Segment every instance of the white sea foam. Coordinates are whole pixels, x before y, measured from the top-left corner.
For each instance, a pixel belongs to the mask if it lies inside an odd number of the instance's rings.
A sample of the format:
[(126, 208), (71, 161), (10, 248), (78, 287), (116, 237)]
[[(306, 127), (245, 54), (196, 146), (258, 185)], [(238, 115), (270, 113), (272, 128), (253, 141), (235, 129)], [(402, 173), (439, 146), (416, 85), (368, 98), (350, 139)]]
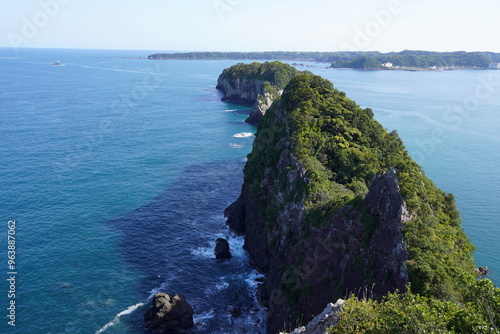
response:
[(228, 288), (230, 284), (228, 284), (230, 283), (223, 280), (226, 278), (222, 277), (219, 282), (215, 283), (215, 285), (208, 287), (205, 291), (205, 293), (209, 296), (211, 296), (215, 294)]
[(224, 281), (217, 283), (215, 287), (217, 291), (221, 291), (227, 289), (229, 287), (229, 283)]
[(250, 290), (256, 290), (256, 289), (260, 283), (256, 280), (263, 277), (265, 276), (261, 274), (258, 271), (254, 270), (245, 280)]
[(231, 112), (238, 111), (238, 109), (226, 109), (228, 110), (224, 110), (224, 112)]
[(249, 137), (254, 136), (254, 134), (249, 132), (244, 132), (240, 133), (233, 135), (233, 137), (238, 138), (245, 138)]
[[(191, 254), (197, 257), (208, 258), (215, 258), (214, 253), (216, 242), (216, 238), (222, 238), (227, 240), (230, 246), (230, 251), (234, 257), (241, 257), (246, 256), (246, 252), (243, 248), (244, 242), (244, 237), (236, 236), (232, 234), (227, 234), (219, 233), (214, 235), (208, 240), (206, 240), (205, 246), (200, 246), (196, 248), (191, 250)], [(222, 217), (217, 217), (217, 219), (221, 218), (223, 221), (224, 219), (223, 215)]]
[(144, 305), (144, 303), (138, 303), (129, 307), (125, 310), (117, 314), (114, 319), (106, 324), (94, 334), (99, 334), (104, 332), (108, 329), (116, 325), (119, 321), (119, 320), (122, 316), (130, 314), (136, 310), (140, 307)]
[(199, 247), (191, 251), (191, 254), (198, 257), (207, 258), (213, 258), (214, 256), (214, 252), (215, 242), (213, 247), (209, 246), (203, 247)]
[(244, 146), (239, 144), (234, 143), (230, 143), (228, 146), (231, 148), (241, 148)]
[(204, 329), (204, 328), (207, 324), (207, 322), (215, 317), (215, 311), (214, 309), (210, 309), (209, 311), (198, 314), (195, 313), (193, 316), (193, 321), (199, 329)]
[(245, 257), (247, 256), (246, 252), (243, 248), (244, 242), (244, 237), (238, 236), (231, 234), (233, 235), (226, 236), (222, 236), (222, 237), (227, 239), (229, 244), (230, 244), (230, 250), (233, 256), (238, 258)]
[(155, 288), (150, 291), (150, 295), (149, 295), (148, 299), (152, 299), (154, 295), (156, 295), (158, 293), (162, 292), (163, 284), (161, 287)]
[(171, 282), (177, 279), (175, 275), (176, 274), (165, 274), (161, 276), (164, 280), (164, 282), (160, 284), (161, 285), (149, 291), (148, 302), (153, 299), (153, 298), (157, 293), (161, 293), (170, 290), (170, 282)]

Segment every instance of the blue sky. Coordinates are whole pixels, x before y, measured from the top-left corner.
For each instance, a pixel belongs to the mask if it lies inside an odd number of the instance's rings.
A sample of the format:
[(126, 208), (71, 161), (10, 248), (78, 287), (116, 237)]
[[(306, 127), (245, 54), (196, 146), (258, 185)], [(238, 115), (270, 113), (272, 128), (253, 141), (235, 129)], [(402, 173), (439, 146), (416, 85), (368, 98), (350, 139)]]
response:
[(0, 47), (96, 48), (102, 49), (175, 50), (220, 51), (270, 51), (274, 50), (305, 51), (373, 50), (382, 51), (400, 51), (405, 49), (443, 51), (491, 51), (500, 52), (500, 45), (497, 35), (500, 30), (500, 0), (484, 0), (475, 2), (459, 0), (292, 0), (115, 0), (20, 0), (2, 2), (0, 14)]

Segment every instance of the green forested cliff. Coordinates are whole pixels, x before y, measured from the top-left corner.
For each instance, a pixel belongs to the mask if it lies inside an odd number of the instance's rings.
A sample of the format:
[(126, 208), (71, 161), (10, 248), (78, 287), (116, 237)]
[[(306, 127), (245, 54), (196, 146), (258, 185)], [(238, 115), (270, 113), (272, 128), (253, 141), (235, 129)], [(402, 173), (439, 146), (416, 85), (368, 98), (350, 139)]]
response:
[(241, 63), (234, 65), (229, 68), (225, 69), (221, 75), (224, 79), (232, 83), (238, 80), (243, 81), (253, 82), (257, 81), (266, 82), (277, 90), (283, 90), (293, 76), (299, 73), (299, 71), (287, 64), (277, 61), (269, 62), (261, 63), (255, 62), (248, 64)]
[(382, 63), (392, 62), (394, 66), (418, 68), (439, 67), (448, 67), (487, 68), (489, 63), (494, 62), (500, 62), (500, 54), (491, 52), (467, 52), (463, 51), (447, 52), (417, 51), (419, 50), (405, 50), (400, 52), (393, 52), (383, 53), (375, 51), (349, 51), (327, 52), (295, 52), (283, 51), (261, 52), (197, 52), (175, 53), (160, 53), (147, 56), (150, 59), (223, 59), (246, 60), (275, 60), (306, 61), (315, 61), (329, 63), (334, 67), (363, 69), (370, 68), (382, 68)]
[[(259, 125), (252, 153), (248, 156), (241, 195), (225, 212), (229, 225), (234, 231), (245, 235), (245, 245), (253, 264), (267, 276), (260, 293), (261, 299), (269, 308), (268, 333), (274, 333), (309, 320), (330, 302), (353, 293), (358, 297), (366, 295), (381, 301), (386, 293), (410, 289), (403, 295), (425, 304), (422, 308), (452, 306), (459, 311), (461, 306), (472, 303), (471, 290), (485, 291), (490, 301), (497, 298), (491, 305), (499, 305), (498, 290), (485, 283), (479, 287), (474, 285), (474, 262), (471, 255), (474, 248), (461, 228), (461, 221), (453, 195), (445, 193), (426, 177), (420, 166), (413, 161), (396, 132), (388, 132), (375, 120), (371, 109), (362, 109), (328, 81), (309, 72), (292, 76), (281, 97), (277, 97)], [(366, 306), (355, 304), (353, 299), (346, 304), (354, 318), (343, 317), (345, 325), (352, 322)], [(392, 298), (384, 307), (391, 307)], [(371, 313), (380, 315), (380, 308)], [(485, 321), (484, 313), (477, 316)]]
[(255, 62), (248, 64), (239, 63), (228, 68), (219, 76), (216, 88), (221, 90), (224, 94), (223, 101), (254, 103), (253, 104), (252, 112), (246, 121), (253, 124), (258, 124), (275, 99), (279, 97), (290, 80), (295, 75), (300, 72), (293, 67), (279, 61), (261, 63)]
[[(413, 218), (404, 225), (403, 231), (409, 254), (406, 264), (412, 289), (415, 293), (451, 300), (460, 300), (460, 274), (473, 272), (474, 265), (471, 253), (474, 249), (461, 227), (460, 215), (456, 208), (453, 196), (438, 189), (430, 179), (426, 177), (421, 167), (412, 160), (396, 132), (388, 132), (374, 119), (371, 109), (362, 109), (324, 78), (310, 74), (302, 74), (293, 78), (286, 88), (279, 104), (287, 113), (293, 155), (302, 163), (307, 171), (309, 181), (301, 193), (294, 200), (298, 202), (304, 200), (306, 220), (313, 226), (324, 226), (341, 207), (350, 202), (359, 202), (366, 194), (373, 176), (392, 167), (396, 169), (401, 193)], [(269, 157), (279, 158), (278, 152), (270, 153), (266, 151), (276, 151), (274, 146), (251, 153), (245, 172), (246, 182), (253, 186), (255, 197), (260, 193), (259, 183), (264, 177), (266, 167), (274, 165), (277, 161), (270, 161)], [(271, 125), (272, 120), (267, 118), (257, 134), (255, 147), (264, 147), (258, 134)]]

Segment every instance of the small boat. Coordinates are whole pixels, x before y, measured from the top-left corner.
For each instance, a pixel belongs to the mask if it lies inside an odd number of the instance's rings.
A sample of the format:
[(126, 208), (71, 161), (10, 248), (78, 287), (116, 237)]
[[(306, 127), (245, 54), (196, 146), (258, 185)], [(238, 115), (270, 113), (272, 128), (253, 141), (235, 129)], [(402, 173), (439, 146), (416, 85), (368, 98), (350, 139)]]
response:
[(59, 61), (59, 59), (55, 64), (54, 62), (54, 66), (60, 66), (61, 64)]

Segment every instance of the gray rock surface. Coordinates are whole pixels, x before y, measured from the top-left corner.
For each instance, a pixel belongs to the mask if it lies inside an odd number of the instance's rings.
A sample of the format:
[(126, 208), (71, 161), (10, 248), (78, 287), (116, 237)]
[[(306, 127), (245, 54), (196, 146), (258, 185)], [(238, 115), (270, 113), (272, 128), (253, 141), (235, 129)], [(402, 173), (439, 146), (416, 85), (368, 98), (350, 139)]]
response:
[(144, 315), (144, 327), (153, 333), (169, 333), (178, 330), (187, 330), (193, 327), (193, 316), (194, 312), (190, 304), (186, 300), (184, 296), (177, 294), (172, 297), (168, 294), (164, 293), (157, 293), (154, 297), (151, 305)]
[(224, 94), (222, 100), (228, 102), (253, 104), (252, 110), (246, 122), (253, 124), (258, 124), (263, 118), (268, 109), (270, 108), (276, 98), (282, 94), (282, 90), (273, 89), (266, 91), (265, 86), (265, 81), (253, 80), (243, 80), (239, 79), (231, 80), (222, 75), (218, 79), (217, 89), (221, 90)]
[(476, 268), (476, 274), (479, 276), (483, 276), (488, 274), (489, 270), (490, 269), (486, 266), (482, 267)]
[(306, 325), (296, 329), (289, 334), (328, 334), (328, 328), (337, 325), (339, 322), (339, 316), (342, 310), (344, 304), (344, 300), (340, 299), (334, 304), (330, 302), (323, 312), (317, 316)]

